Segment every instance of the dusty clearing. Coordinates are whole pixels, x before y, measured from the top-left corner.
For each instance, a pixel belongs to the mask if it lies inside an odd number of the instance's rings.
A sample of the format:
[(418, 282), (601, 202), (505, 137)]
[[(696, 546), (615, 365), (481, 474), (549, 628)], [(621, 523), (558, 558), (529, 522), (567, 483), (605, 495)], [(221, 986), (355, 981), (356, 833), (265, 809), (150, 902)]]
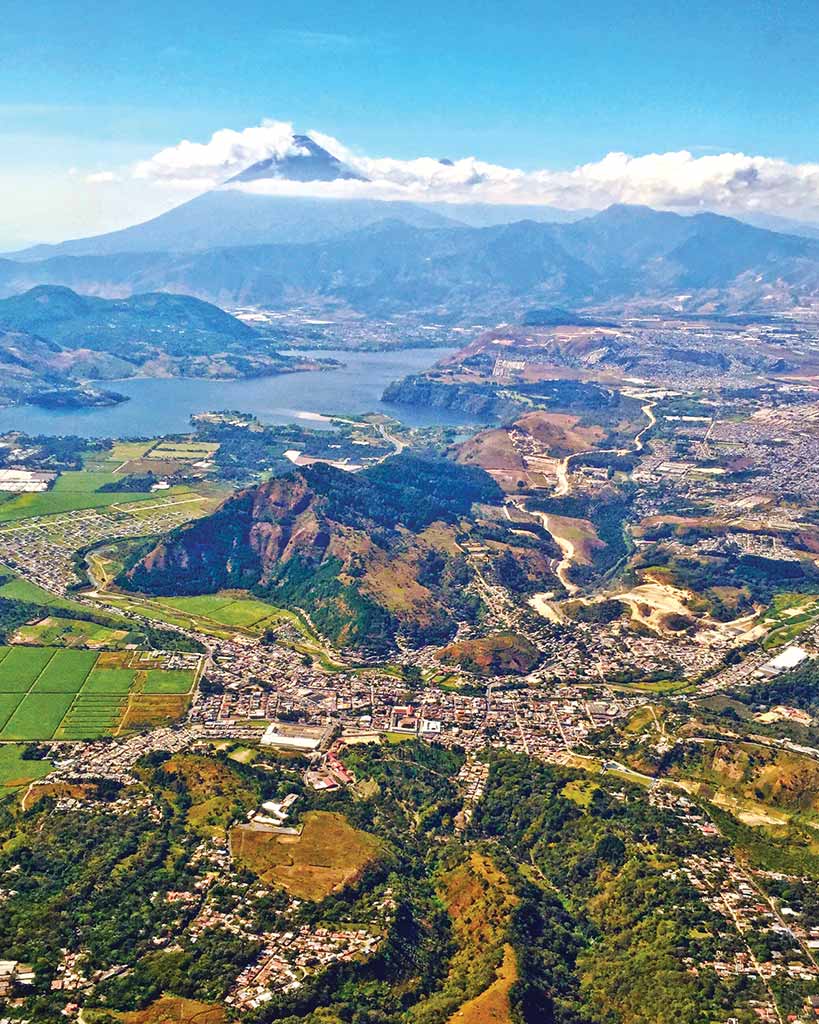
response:
[[(178, 1021), (184, 1024), (223, 1024), (226, 1018), (224, 1008), (217, 1005), (207, 1004), (183, 998), (166, 996), (159, 999), (143, 1010), (123, 1013), (115, 1015), (128, 1024), (173, 1024)], [(93, 1024), (93, 1016), (88, 1023)]]
[(667, 584), (655, 583), (643, 583), (623, 594), (611, 594), (611, 597), (628, 605), (633, 619), (654, 630), (660, 632), (664, 630), (666, 616), (674, 615), (689, 619), (692, 613), (685, 602), (689, 596), (687, 592)]
[(299, 899), (319, 900), (357, 879), (366, 866), (376, 858), (382, 846), (374, 836), (353, 828), (341, 814), (313, 810), (305, 815), (302, 835), (289, 835), (244, 825), (236, 826), (231, 833), (232, 850), (237, 861), (257, 874), (266, 882), (279, 884)]

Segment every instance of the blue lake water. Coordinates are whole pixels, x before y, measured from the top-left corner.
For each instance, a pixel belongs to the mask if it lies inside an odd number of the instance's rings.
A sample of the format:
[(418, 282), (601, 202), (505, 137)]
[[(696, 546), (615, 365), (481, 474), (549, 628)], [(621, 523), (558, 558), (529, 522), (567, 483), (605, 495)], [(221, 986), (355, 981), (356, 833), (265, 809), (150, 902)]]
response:
[(440, 348), (377, 352), (320, 351), (300, 354), (343, 361), (343, 367), (324, 371), (287, 374), (248, 380), (212, 381), (189, 379), (138, 379), (99, 383), (128, 396), (131, 400), (112, 407), (75, 410), (53, 410), (30, 406), (0, 408), (0, 432), (19, 429), (31, 434), (72, 434), (89, 437), (140, 437), (189, 431), (191, 415), (199, 412), (232, 409), (255, 415), (262, 423), (275, 424), (300, 422), (307, 426), (321, 427), (323, 423), (311, 419), (309, 414), (343, 415), (383, 412), (413, 427), (436, 424), (459, 425), (475, 420), (465, 415), (380, 402), (384, 388), (393, 380), (425, 370), (454, 350)]

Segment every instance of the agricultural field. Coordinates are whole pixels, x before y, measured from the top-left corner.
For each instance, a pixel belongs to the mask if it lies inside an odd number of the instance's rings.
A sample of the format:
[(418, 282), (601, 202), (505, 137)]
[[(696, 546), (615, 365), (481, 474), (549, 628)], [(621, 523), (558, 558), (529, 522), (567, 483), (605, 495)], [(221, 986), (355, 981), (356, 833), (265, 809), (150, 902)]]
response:
[(106, 473), (123, 472), (126, 464), (131, 461), (142, 457), (155, 444), (155, 440), (147, 441), (115, 441), (111, 448), (105, 451), (94, 451), (87, 454), (83, 461), (84, 469), (89, 472), (102, 472)]
[(47, 648), (14, 647), (5, 649), (5, 653), (0, 664), (0, 693), (24, 693), (28, 691), (51, 659), (54, 652)]
[(31, 782), (48, 774), (52, 767), (51, 761), (45, 760), (34, 760), (24, 759), (22, 755), (26, 746), (22, 744), (1, 744), (0, 749), (0, 794), (6, 793), (13, 789), (27, 785)]
[(300, 617), (294, 613), (248, 596), (242, 591), (224, 591), (214, 594), (189, 597), (149, 597), (112, 590), (106, 593), (106, 602), (150, 619), (223, 638), (230, 638), (238, 632), (258, 637), (269, 627), (282, 623), (292, 626), (302, 634), (306, 645), (319, 649), (319, 643)]
[(145, 674), (145, 681), (142, 692), (146, 694), (186, 694), (191, 691), (194, 680), (194, 672), (187, 670), (166, 670), (150, 669)]
[(214, 443), (190, 441), (179, 441), (163, 440), (149, 450), (146, 457), (150, 459), (171, 459), (183, 461), (199, 461), (207, 459), (213, 456), (220, 446), (218, 443)]
[(164, 656), (153, 653), (145, 658), (138, 652), (98, 652), (57, 647), (0, 646), (0, 740), (26, 741), (56, 739), (91, 739), (114, 734), (141, 724), (165, 724), (178, 718), (186, 709), (196, 676), (194, 669), (164, 669)]
[(221, 624), (243, 628), (249, 628), (271, 618), (278, 611), (275, 607), (259, 600), (239, 596), (231, 592), (221, 592), (217, 594), (191, 597), (161, 598), (157, 602), (167, 607), (179, 610), (194, 618), (209, 619)]
[[(88, 612), (88, 608), (80, 603), (59, 597), (28, 581), (17, 576), (0, 585), (0, 597), (37, 604), (50, 609), (66, 609), (78, 611), (84, 614)], [(0, 565), (0, 572), (5, 573), (12, 572)]]
[(32, 688), (35, 692), (52, 693), (78, 693), (97, 661), (96, 653), (89, 651), (71, 651), (61, 652), (59, 657), (53, 656), (37, 678)]
[[(117, 473), (143, 475), (150, 472), (159, 477), (172, 475), (176, 473), (190, 472), (192, 467), (198, 469), (197, 463), (210, 461), (220, 446), (216, 443), (206, 443), (183, 439), (178, 441), (159, 439), (160, 440), (134, 447), (130, 453), (123, 451), (128, 457), (116, 465)], [(110, 468), (110, 461), (105, 468)]]
[(58, 616), (48, 616), (39, 622), (19, 628), (14, 637), (15, 642), (29, 645), (100, 648), (116, 648), (124, 642), (129, 634), (126, 629), (117, 630), (91, 622), (62, 618)]
[(305, 815), (302, 834), (298, 835), (281, 834), (249, 825), (237, 825), (231, 832), (232, 851), (238, 862), (256, 873), (267, 883), (276, 882), (299, 899), (320, 900), (355, 880), (380, 851), (380, 844), (377, 838), (352, 826), (342, 814), (312, 810)]
[(37, 516), (45, 516), (79, 510), (107, 507), (122, 502), (136, 502), (151, 497), (151, 493), (129, 492), (99, 492), (98, 488), (117, 479), (114, 473), (77, 471), (62, 473), (51, 489), (43, 492), (21, 494), (0, 506), (0, 522), (9, 522)]

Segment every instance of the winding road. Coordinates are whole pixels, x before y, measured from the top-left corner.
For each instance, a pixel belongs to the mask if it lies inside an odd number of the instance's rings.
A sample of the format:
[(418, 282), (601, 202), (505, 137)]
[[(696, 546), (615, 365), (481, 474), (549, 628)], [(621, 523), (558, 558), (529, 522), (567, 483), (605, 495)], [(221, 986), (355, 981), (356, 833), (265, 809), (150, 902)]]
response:
[[(555, 469), (557, 484), (552, 497), (564, 497), (570, 493), (570, 461), (591, 454), (612, 454), (623, 456), (643, 452), (645, 445), (645, 436), (655, 425), (657, 421), (653, 411), (655, 403), (647, 402), (640, 408), (648, 421), (635, 436), (631, 445), (624, 448), (593, 449), (568, 455), (558, 463)], [(575, 558), (575, 545), (571, 540), (550, 529), (550, 515), (544, 512), (527, 509), (522, 501), (512, 499), (511, 504), (521, 512), (539, 519), (545, 529), (554, 539), (564, 555), (555, 568), (555, 573), (569, 596), (574, 596), (581, 589), (569, 579), (569, 573)]]

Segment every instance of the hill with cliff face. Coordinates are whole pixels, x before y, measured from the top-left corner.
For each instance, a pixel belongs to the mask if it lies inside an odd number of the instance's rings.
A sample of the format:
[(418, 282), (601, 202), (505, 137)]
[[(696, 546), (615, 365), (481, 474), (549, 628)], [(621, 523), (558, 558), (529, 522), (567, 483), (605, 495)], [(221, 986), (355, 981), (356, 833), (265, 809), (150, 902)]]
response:
[(473, 575), (456, 541), (462, 519), (470, 516), (476, 503), (497, 503), (503, 496), (494, 482), (481, 469), (403, 454), (354, 476), (320, 463), (232, 495), (213, 515), (179, 528), (146, 553), (124, 573), (118, 582), (125, 588), (161, 595), (206, 593), (229, 587), (247, 588), (281, 606), (305, 609), (318, 629), (339, 646), (376, 651), (390, 650), (398, 633), (411, 642), (436, 642), (452, 637), (458, 621), (474, 619), (480, 604), (466, 589)]

